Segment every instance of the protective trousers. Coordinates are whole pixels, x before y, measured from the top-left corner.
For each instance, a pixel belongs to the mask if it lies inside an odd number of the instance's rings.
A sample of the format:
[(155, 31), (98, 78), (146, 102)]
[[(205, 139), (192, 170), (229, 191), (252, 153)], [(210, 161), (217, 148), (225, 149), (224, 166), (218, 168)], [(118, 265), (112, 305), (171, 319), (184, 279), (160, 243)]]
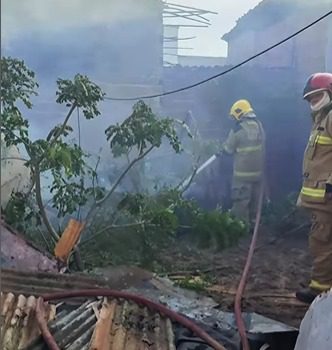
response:
[[(312, 218), (312, 224), (309, 239), (309, 247), (313, 260), (312, 277), (310, 287), (322, 291), (327, 290), (332, 287), (332, 210), (329, 212), (311, 210)], [(330, 205), (332, 209), (332, 203)]]
[(232, 212), (237, 218), (249, 224), (250, 225), (254, 224), (257, 208), (261, 186), (261, 181), (242, 181), (234, 178), (232, 188), (232, 202), (233, 200)]

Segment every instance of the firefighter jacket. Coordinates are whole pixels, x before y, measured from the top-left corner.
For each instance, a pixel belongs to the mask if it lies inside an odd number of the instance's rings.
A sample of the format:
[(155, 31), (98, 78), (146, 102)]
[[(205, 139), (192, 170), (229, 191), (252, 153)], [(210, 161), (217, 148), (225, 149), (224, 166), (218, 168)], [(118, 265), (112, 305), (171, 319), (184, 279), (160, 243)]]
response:
[(234, 156), (234, 169), (233, 176), (235, 180), (244, 181), (257, 181), (263, 178), (264, 160), (264, 151), (265, 147), (264, 142), (264, 131), (261, 123), (257, 119), (254, 113), (250, 112), (242, 118), (230, 132), (227, 139), (221, 148), (226, 153)]
[(326, 195), (327, 185), (332, 186), (332, 102), (327, 107), (320, 111), (313, 114), (313, 124), (308, 143), (305, 151), (303, 165), (303, 184), (298, 201), (298, 205), (304, 207), (311, 209), (326, 210), (332, 212), (331, 205), (327, 206), (328, 199)]

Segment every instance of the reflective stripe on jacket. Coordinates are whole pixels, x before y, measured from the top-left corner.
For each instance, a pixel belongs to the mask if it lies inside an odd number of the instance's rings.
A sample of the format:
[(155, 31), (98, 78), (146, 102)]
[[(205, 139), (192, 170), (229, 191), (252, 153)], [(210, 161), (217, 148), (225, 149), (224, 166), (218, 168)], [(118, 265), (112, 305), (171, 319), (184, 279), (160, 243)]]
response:
[(303, 167), (303, 185), (299, 196), (298, 203), (299, 206), (310, 208), (316, 208), (324, 210), (326, 201), (326, 184), (332, 184), (332, 102), (326, 109), (315, 114), (313, 114), (313, 125), (304, 156)]
[(261, 124), (253, 113), (251, 113), (241, 119), (241, 120), (234, 129), (230, 131), (227, 139), (223, 145), (223, 149), (226, 153), (234, 155), (234, 177), (239, 180), (250, 181), (256, 181), (262, 178), (263, 173), (264, 161), (263, 129)]

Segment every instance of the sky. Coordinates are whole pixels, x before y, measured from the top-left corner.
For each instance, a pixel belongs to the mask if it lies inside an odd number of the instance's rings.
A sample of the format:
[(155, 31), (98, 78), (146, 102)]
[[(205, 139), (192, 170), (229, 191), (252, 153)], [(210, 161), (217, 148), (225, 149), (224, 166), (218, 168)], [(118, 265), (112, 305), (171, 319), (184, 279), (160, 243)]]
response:
[(227, 56), (227, 44), (221, 40), (221, 36), (233, 28), (236, 23), (236, 20), (258, 4), (262, 0), (167, 0), (171, 3), (175, 3), (186, 6), (191, 6), (219, 13), (216, 15), (212, 14), (208, 16), (212, 25), (208, 28), (182, 28), (180, 34), (182, 36), (191, 36), (195, 34), (196, 38), (189, 42), (181, 42), (181, 46), (191, 47), (194, 50), (180, 50), (180, 54), (212, 56)]

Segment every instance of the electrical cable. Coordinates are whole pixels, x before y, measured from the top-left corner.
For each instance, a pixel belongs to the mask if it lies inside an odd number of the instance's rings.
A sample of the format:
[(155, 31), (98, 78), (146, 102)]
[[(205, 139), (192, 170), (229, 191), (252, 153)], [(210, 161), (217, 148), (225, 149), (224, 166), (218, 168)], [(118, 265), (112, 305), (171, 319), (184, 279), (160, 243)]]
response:
[(143, 96), (131, 97), (124, 98), (110, 97), (107, 96), (103, 98), (107, 100), (118, 101), (131, 101), (155, 98), (161, 97), (185, 91), (206, 83), (217, 78), (227, 74), (239, 68), (249, 62), (279, 46), (300, 34), (318, 23), (332, 14), (332, 10), (331, 10), (317, 19), (294, 33), (290, 35), (278, 42), (267, 48), (252, 56), (237, 64), (226, 70), (193, 84), (180, 88), (173, 90), (168, 91), (161, 93)]

